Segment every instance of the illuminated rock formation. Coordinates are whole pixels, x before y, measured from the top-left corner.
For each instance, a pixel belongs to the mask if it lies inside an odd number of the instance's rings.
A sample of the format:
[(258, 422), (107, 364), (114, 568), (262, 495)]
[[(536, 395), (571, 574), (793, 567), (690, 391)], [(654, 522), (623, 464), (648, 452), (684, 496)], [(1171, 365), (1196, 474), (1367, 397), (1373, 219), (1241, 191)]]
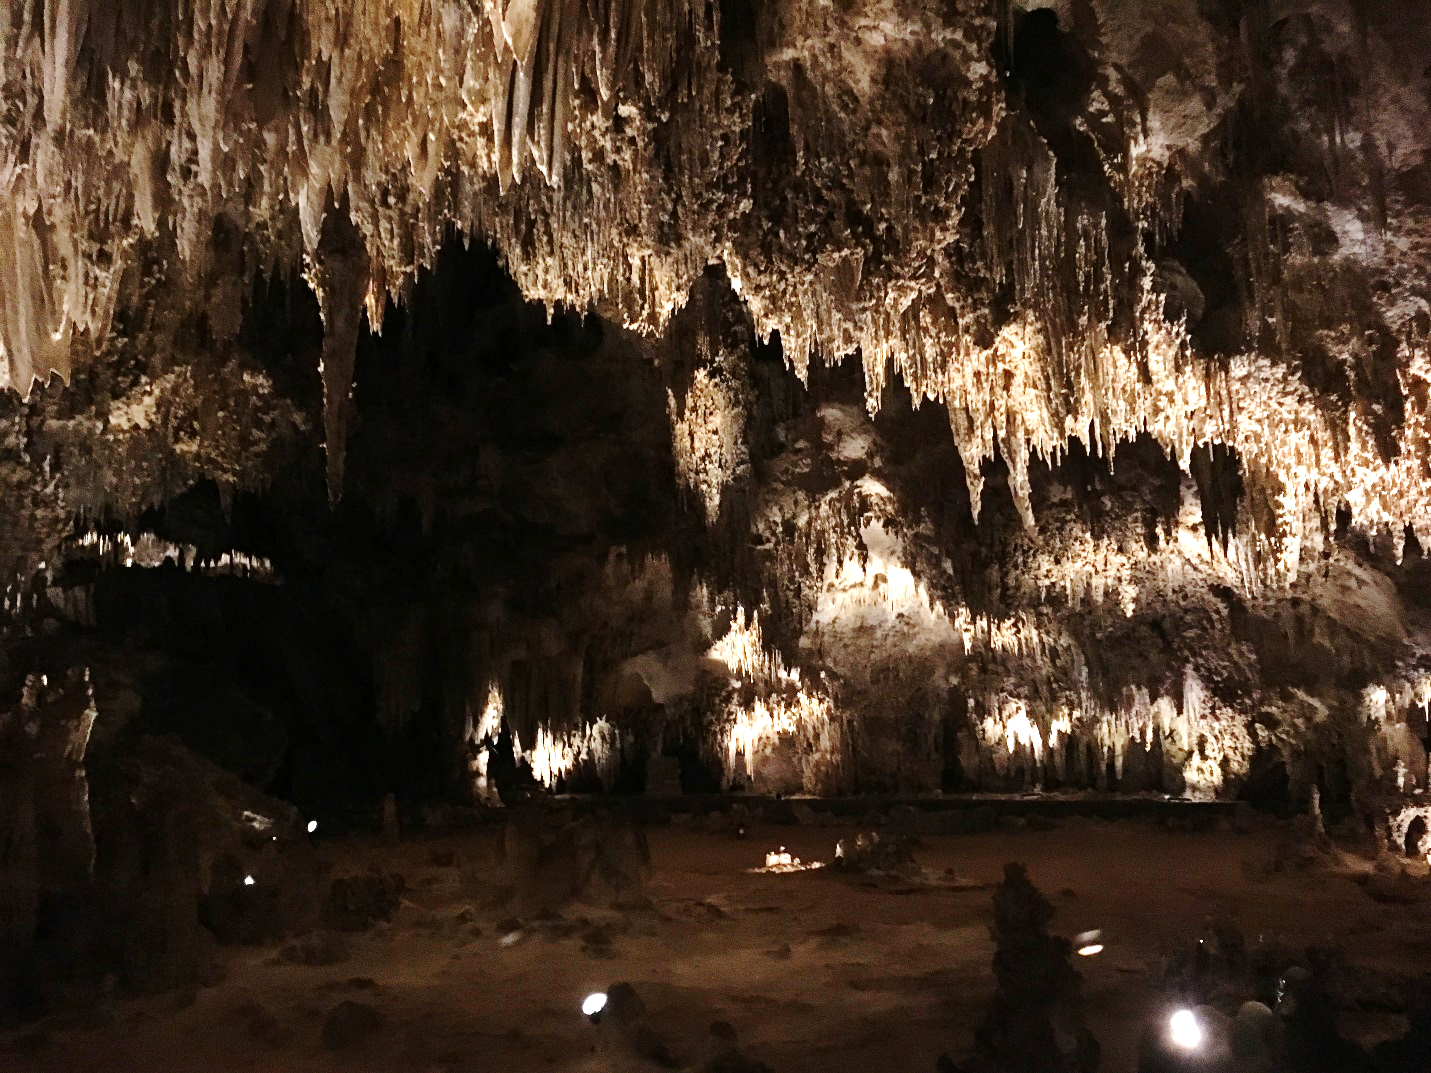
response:
[[(443, 776), (489, 794), (497, 743), (542, 786), (615, 786), (661, 752), (718, 782), (777, 792), (1092, 787), (1212, 798), (1276, 783), (1295, 808), (1317, 787), (1341, 813), (1374, 823), (1395, 796), (1425, 788), (1428, 648), (1419, 608), (1431, 601), (1419, 551), (1431, 528), (1431, 99), (1431, 35), (1415, 1), (1265, 3), (1229, 12), (1190, 0), (811, 4), (605, 0), (168, 0), (164, 3), (0, 3), (0, 350), (1, 569), (8, 645), (42, 618), (100, 630), (108, 573), (171, 562), (196, 578), (281, 581), (333, 640), (327, 655), (295, 654), (272, 700), (319, 713), (306, 736), (332, 750), (366, 734), (441, 740)], [(212, 492), (218, 507), (191, 524), (182, 513)], [(495, 685), (502, 715), (482, 721)]]

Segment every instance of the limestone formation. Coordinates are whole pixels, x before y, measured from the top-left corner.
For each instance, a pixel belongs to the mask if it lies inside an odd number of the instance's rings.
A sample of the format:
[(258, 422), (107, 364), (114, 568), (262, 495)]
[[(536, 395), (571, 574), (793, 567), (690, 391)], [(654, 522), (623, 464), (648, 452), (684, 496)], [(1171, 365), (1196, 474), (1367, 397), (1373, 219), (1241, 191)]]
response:
[[(1374, 827), (1382, 796), (1425, 786), (1425, 646), (1410, 617), (1431, 510), (1426, 454), (1428, 290), (1427, 36), (1413, 0), (1250, 5), (1233, 13), (1184, 0), (1156, 4), (863, 0), (847, 7), (405, 0), (111, 4), (68, 0), (0, 9), (3, 69), (0, 345), (10, 391), (0, 405), (0, 560), (12, 615), (46, 609), (87, 622), (93, 597), (58, 565), (148, 525), (143, 513), (210, 486), (228, 513), (245, 493), (312, 502), (314, 450), (332, 503), (350, 494), (386, 517), (408, 501), (433, 541), (458, 503), (469, 513), (513, 477), (501, 449), (454, 468), (410, 429), (470, 432), (442, 406), (443, 381), (410, 368), (433, 345), (485, 361), (460, 334), (432, 328), (492, 286), (442, 267), (456, 240), (490, 244), (525, 299), (585, 315), (657, 361), (661, 387), (634, 426), (664, 410), (662, 486), (686, 511), (636, 535), (586, 517), (553, 525), (562, 536), (599, 531), (588, 561), (633, 544), (672, 560), (679, 642), (614, 653), (607, 617), (571, 630), (530, 614), (521, 640), (490, 647), (511, 611), (486, 576), (460, 610), (397, 599), (351, 610), (389, 728), (405, 723), (422, 693), (419, 652), (456, 616), (466, 653), (439, 701), (451, 738), (499, 684), (533, 778), (617, 780), (621, 708), (699, 706), (724, 780), (771, 792), (1070, 784), (1208, 796), (1235, 794), (1264, 754), (1288, 766), (1291, 795), (1304, 801), (1327, 736), (1351, 753), (1359, 820)], [(693, 669), (738, 612), (782, 656), (786, 678), (748, 676), (720, 697)], [(189, 570), (259, 561), (252, 548), (174, 545), (173, 561)], [(766, 340), (818, 397), (819, 421), (793, 413), (795, 387), (766, 365)], [(552, 376), (523, 387), (552, 408), (541, 427), (579, 436)], [(861, 387), (832, 390), (827, 365), (859, 360)], [(551, 465), (538, 500), (580, 498)], [(471, 556), (446, 544), (428, 549), (451, 578)], [(1337, 684), (1317, 680), (1324, 648), (1343, 663)], [(1109, 667), (1101, 653), (1128, 647), (1144, 657)], [(522, 514), (553, 523), (559, 511), (527, 501)], [(462, 281), (436, 300), (434, 276)]]
[(1054, 914), (1052, 906), (1030, 882), (1022, 865), (1006, 864), (1003, 882), (995, 893), (993, 935), (997, 947), (993, 963), (997, 990), (984, 1020), (976, 1032), (974, 1052), (966, 1068), (973, 1073), (1010, 1073), (1014, 1070), (1091, 1073), (1099, 1067), (1100, 1044), (1084, 1026), (1079, 1005), (1080, 977), (1070, 963), (1070, 942), (1047, 933), (1047, 926)]

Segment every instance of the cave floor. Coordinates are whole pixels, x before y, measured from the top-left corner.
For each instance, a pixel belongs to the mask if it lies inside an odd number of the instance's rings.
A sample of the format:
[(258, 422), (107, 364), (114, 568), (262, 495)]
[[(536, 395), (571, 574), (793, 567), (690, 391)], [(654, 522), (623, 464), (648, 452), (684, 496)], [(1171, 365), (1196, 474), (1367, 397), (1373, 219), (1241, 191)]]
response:
[[(338, 875), (376, 865), (405, 875), (409, 891), (394, 921), (353, 939), (351, 959), (328, 968), (279, 964), (273, 947), (223, 950), (224, 980), (194, 997), (126, 1000), (87, 1020), (57, 1018), (0, 1040), (0, 1068), (34, 1073), (268, 1071), (463, 1073), (467, 1071), (594, 1071), (624, 1068), (593, 1048), (598, 1034), (577, 1011), (584, 995), (619, 979), (633, 982), (678, 1056), (703, 1060), (706, 1025), (721, 1018), (736, 1026), (745, 1051), (780, 1072), (932, 1071), (938, 1054), (967, 1049), (991, 987), (990, 895), (1006, 861), (1020, 860), (1058, 910), (1053, 927), (1064, 935), (1100, 927), (1107, 950), (1079, 961), (1090, 1026), (1102, 1042), (1106, 1073), (1133, 1071), (1140, 1025), (1156, 1012), (1155, 981), (1164, 945), (1198, 935), (1209, 915), (1229, 914), (1246, 934), (1296, 946), (1336, 943), (1355, 965), (1385, 972), (1420, 970), (1431, 951), (1431, 917), (1371, 900), (1347, 870), (1250, 874), (1243, 864), (1271, 859), (1278, 833), (1175, 833), (1141, 824), (1072, 821), (1051, 830), (925, 837), (916, 859), (931, 874), (951, 868), (959, 883), (930, 887), (893, 881), (870, 887), (826, 870), (788, 874), (752, 873), (766, 851), (782, 845), (804, 859), (830, 860), (835, 842), (855, 828), (755, 827), (744, 840), (682, 828), (651, 828), (652, 908), (622, 912), (580, 909), (528, 927), (521, 942), (501, 945), (503, 910), (490, 907), (496, 840), (490, 830), (389, 845), (349, 838), (322, 846)], [(331, 1053), (319, 1039), (324, 1016), (345, 997), (378, 1007), (386, 1025), (359, 1049)], [(1364, 1016), (1344, 1028), (1367, 1041), (1400, 1032), (1396, 1019)]]

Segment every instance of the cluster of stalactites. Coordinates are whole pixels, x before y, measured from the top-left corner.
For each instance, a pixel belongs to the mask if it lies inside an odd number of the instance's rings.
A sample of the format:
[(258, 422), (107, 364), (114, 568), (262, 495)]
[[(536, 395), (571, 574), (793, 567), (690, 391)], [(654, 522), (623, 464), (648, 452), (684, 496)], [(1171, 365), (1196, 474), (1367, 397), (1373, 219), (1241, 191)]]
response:
[[(1330, 406), (1310, 392), (1284, 354), (1243, 353), (1215, 367), (1192, 357), (1179, 325), (1169, 325), (1141, 252), (1113, 256), (1104, 217), (1058, 189), (1053, 155), (1029, 121), (1006, 110), (991, 59), (995, 20), (979, 3), (938, 11), (890, 0), (786, 11), (765, 54), (765, 77), (782, 92), (785, 131), (761, 133), (751, 101), (720, 67), (716, 11), (681, 0), (370, 0), (336, 5), (309, 0), (182, 0), (174, 5), (14, 0), (0, 7), (0, 74), (9, 104), (0, 133), (0, 342), (11, 387), (69, 374), (77, 353), (102, 352), (139, 248), (167, 250), (169, 275), (201, 271), (220, 219), (244, 237), (247, 274), (303, 263), (327, 329), (322, 356), (330, 487), (340, 493), (354, 348), (363, 317), (377, 330), (388, 296), (402, 297), (452, 228), (493, 240), (530, 298), (605, 309), (640, 331), (661, 332), (707, 264), (722, 260), (762, 336), (777, 332), (798, 372), (812, 355), (862, 354), (872, 409), (891, 375), (947, 407), (978, 510), (982, 463), (997, 451), (1008, 466), (1018, 512), (1032, 525), (1027, 469), (1030, 452), (1054, 458), (1071, 437), (1104, 450), (1147, 430), (1184, 464), (1198, 443), (1234, 445), (1262, 502), (1265, 557), (1283, 578), (1295, 577), (1309, 528), (1340, 502), (1365, 529), (1431, 528), (1431, 484), (1419, 470), (1431, 446), (1431, 363), (1408, 340), (1400, 367), (1407, 414), (1389, 451), (1356, 406)], [(1159, 177), (1130, 147), (1118, 182), (1131, 216), (1157, 233), (1167, 221), (1149, 218)], [(701, 465), (723, 477), (733, 457), (725, 438), (685, 430)], [(1264, 271), (1253, 279), (1257, 315), (1277, 311), (1275, 281)], [(981, 244), (962, 236), (977, 161)], [(1011, 296), (1011, 316), (989, 321), (990, 293), (982, 281)], [(756, 165), (784, 186), (777, 200), (750, 182)], [(869, 218), (883, 237), (876, 248), (852, 223)], [(724, 412), (730, 401), (709, 392), (696, 411)], [(1269, 259), (1262, 248), (1248, 250), (1253, 268)], [(772, 161), (787, 135), (792, 158)]]
[[(848, 757), (848, 746), (835, 696), (823, 678), (806, 677), (798, 668), (788, 666), (778, 651), (768, 647), (762, 635), (758, 612), (748, 615), (743, 605), (735, 606), (727, 632), (708, 648), (705, 658), (725, 666), (732, 688), (715, 720), (711, 753), (723, 766), (726, 784), (739, 784), (763, 792), (830, 793), (840, 788)], [(773, 776), (766, 770), (773, 757), (779, 757)]]
[(1055, 369), (1068, 368), (1056, 355), (1037, 317), (1027, 313), (998, 331), (992, 346), (953, 366), (944, 397), (977, 514), (983, 490), (982, 463), (998, 452), (1009, 469), (1009, 487), (1025, 525), (1034, 526), (1028, 468), (1031, 453), (1055, 462), (1073, 439), (1111, 458), (1118, 444), (1150, 433), (1188, 473), (1193, 449), (1205, 443), (1227, 444), (1238, 451), (1251, 498), (1264, 506), (1259, 530), (1246, 534), (1255, 559), (1255, 573), (1276, 584), (1296, 579), (1307, 543), (1320, 539), (1329, 508), (1345, 502), (1357, 523), (1374, 532), (1431, 526), (1431, 486), (1415, 469), (1431, 445), (1431, 412), (1422, 402), (1431, 383), (1431, 362), (1420, 348), (1412, 351), (1404, 377), (1408, 407), (1398, 456), (1383, 460), (1371, 428), (1355, 407), (1338, 413), (1320, 402), (1292, 368), (1250, 352), (1213, 365), (1193, 356), (1182, 328), (1165, 322), (1147, 265), (1137, 312), (1142, 338), (1127, 343), (1110, 341), (1075, 365), (1081, 375), (1070, 392), (1055, 379)]
[[(600, 718), (563, 729), (539, 724), (525, 748), (519, 733), (513, 733), (512, 747), (515, 760), (526, 762), (535, 780), (549, 789), (555, 788), (560, 781), (571, 776), (583, 765), (587, 765), (608, 789), (614, 783), (620, 764), (620, 733), (606, 718)], [(487, 686), (486, 699), (479, 713), (468, 710), (463, 739), (468, 746), (468, 771), (475, 800), (485, 804), (500, 804), (500, 797), (490, 769), (505, 715), (502, 691), (495, 681)]]
[[(1119, 703), (1109, 706), (1093, 696), (1070, 698), (1051, 707), (1001, 693), (968, 704), (977, 746), (1000, 778), (1021, 767), (1033, 785), (1042, 786), (1045, 774), (1060, 784), (1079, 783), (1103, 786), (1111, 767), (1115, 779), (1123, 779), (1132, 749), (1157, 755), (1176, 772), (1181, 796), (1209, 801), (1236, 787), (1247, 774), (1257, 743), (1251, 737), (1243, 714), (1230, 709), (1213, 698), (1194, 671), (1186, 667), (1179, 695), (1151, 696), (1145, 688), (1129, 688)], [(1153, 775), (1155, 785), (1166, 786), (1162, 771)]]
[[(34, 381), (69, 376), (77, 346), (102, 353), (119, 300), (121, 283), (142, 245), (165, 249), (169, 276), (201, 273), (218, 220), (244, 237), (247, 276), (301, 264), (320, 302), (326, 329), (323, 366), (331, 483), (340, 491), (353, 349), (363, 316), (379, 329), (387, 296), (402, 297), (452, 228), (496, 238), (533, 297), (584, 304), (610, 292), (638, 292), (670, 313), (706, 258), (703, 251), (673, 272), (653, 248), (643, 268), (637, 251), (610, 259), (622, 231), (650, 235), (655, 224), (623, 215), (616, 189), (655, 166), (649, 115), (617, 115), (618, 104), (690, 94), (701, 73), (678, 65), (680, 56), (710, 54), (713, 29), (682, 0), (519, 0), (475, 6), (464, 0), (372, 0), (336, 5), (308, 0), (188, 0), (161, 6), (64, 0), (39, 5), (15, 0), (0, 7), (0, 78), (10, 104), (0, 132), (0, 342), (8, 385), (25, 395)], [(666, 280), (652, 288), (605, 262), (625, 260), (636, 275)], [(511, 187), (536, 173), (547, 181), (517, 192)]]
[(179, 545), (146, 532), (135, 536), (124, 531), (111, 535), (90, 531), (70, 542), (64, 552), (66, 560), (94, 560), (107, 567), (152, 568), (170, 565), (189, 573), (198, 573), (209, 576), (239, 576), (258, 581), (272, 580), (276, 576), (272, 564), (268, 559), (232, 549), (215, 555), (202, 553), (192, 544)]
[[(1329, 404), (1309, 389), (1284, 340), (1275, 354), (1252, 349), (1216, 363), (1195, 356), (1182, 321), (1168, 322), (1154, 266), (1138, 246), (1120, 262), (1110, 250), (1106, 218), (1070, 200), (1057, 186), (1055, 157), (1026, 119), (1010, 112), (980, 154), (982, 252), (988, 277), (1011, 296), (1011, 316), (992, 328), (966, 312), (951, 338), (941, 338), (921, 317), (909, 316), (876, 348), (864, 348), (868, 403), (875, 408), (893, 369), (917, 396), (944, 402), (964, 465), (976, 518), (983, 494), (983, 463), (998, 453), (1008, 468), (1010, 490), (1025, 525), (1034, 527), (1028, 471), (1031, 454), (1055, 462), (1072, 439), (1110, 458), (1118, 444), (1148, 432), (1188, 471), (1191, 451), (1200, 444), (1226, 444), (1239, 452), (1254, 506), (1254, 531), (1246, 534), (1259, 573), (1276, 584), (1296, 578), (1307, 542), (1317, 540), (1331, 508), (1346, 503), (1356, 523), (1372, 532), (1431, 525), (1431, 484), (1415, 471), (1431, 445), (1431, 419), (1426, 402), (1431, 371), (1425, 347), (1410, 333), (1400, 342), (1400, 390), (1407, 407), (1394, 450), (1386, 451), (1364, 407)], [(1253, 272), (1254, 317), (1284, 329), (1293, 313), (1278, 304), (1278, 282), (1267, 269)], [(1253, 270), (1273, 257), (1270, 236), (1253, 232), (1249, 259)], [(1151, 231), (1167, 226), (1156, 207), (1140, 203), (1127, 209)], [(992, 341), (981, 347), (971, 342), (983, 327)], [(1261, 200), (1283, 196), (1269, 183)]]

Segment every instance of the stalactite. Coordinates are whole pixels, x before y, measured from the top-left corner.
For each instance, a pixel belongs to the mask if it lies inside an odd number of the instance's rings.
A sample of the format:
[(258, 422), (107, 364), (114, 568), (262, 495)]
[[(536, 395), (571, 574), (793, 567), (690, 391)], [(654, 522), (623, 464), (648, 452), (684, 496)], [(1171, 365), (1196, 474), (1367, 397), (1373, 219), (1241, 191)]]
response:
[[(861, 353), (872, 409), (893, 373), (917, 395), (947, 404), (977, 511), (981, 463), (997, 448), (1012, 474), (1020, 516), (1033, 524), (1024, 478), (1029, 453), (1052, 458), (1071, 435), (1108, 449), (1146, 429), (1183, 461), (1198, 443), (1235, 446), (1253, 482), (1266, 473), (1278, 506), (1264, 540), (1284, 579), (1295, 574), (1316, 503), (1348, 503), (1359, 527), (1429, 527), (1431, 488), (1414, 467), (1425, 452), (1424, 358), (1408, 336), (1395, 359), (1409, 411), (1400, 425), (1307, 389), (1290, 359), (1300, 344), (1286, 333), (1323, 281), (1338, 304), (1369, 264), (1392, 265), (1396, 294), (1369, 301), (1354, 319), (1380, 318), (1400, 333), (1427, 304), (1417, 281), (1417, 212), (1391, 199), (1382, 241), (1331, 202), (1313, 203), (1281, 177), (1247, 187), (1254, 352), (1233, 355), (1226, 371), (1204, 370), (1162, 322), (1161, 298), (1140, 281), (1149, 266), (1111, 251), (1105, 211), (1059, 187), (1055, 154), (1014, 102), (1004, 101), (990, 55), (997, 23), (979, 3), (936, 12), (882, 0), (784, 13), (761, 55), (781, 104), (767, 117), (719, 66), (719, 19), (685, 0), (487, 3), (479, 11), (461, 0), (370, 0), (341, 9), (300, 1), (286, 15), (250, 0), (179, 4), (168, 19), (115, 16), (81, 0), (51, 0), (40, 10), (14, 3), (0, 13), (15, 108), (0, 133), (0, 182), (7, 195), (0, 328), (10, 383), (20, 392), (105, 348), (115, 310), (137, 298), (121, 286), (146, 244), (173, 233), (172, 274), (202, 272), (211, 229), (223, 215), (244, 235), (244, 272), (307, 260), (329, 329), (323, 360), (332, 485), (340, 492), (350, 358), (360, 302), (378, 328), (386, 295), (403, 298), (451, 228), (495, 241), (526, 294), (550, 304), (597, 305), (642, 332), (662, 331), (710, 261), (724, 262), (761, 336), (777, 333), (792, 364)], [(1182, 102), (1101, 69), (1102, 125), (1090, 133), (1111, 193), (1154, 240), (1173, 226), (1182, 192), (1218, 149), (1213, 129), (1235, 95), (1220, 75), (1214, 35), (1191, 11), (1168, 34), (1185, 43), (1197, 101)], [(1306, 251), (1281, 259), (1275, 235), (1286, 214), (1324, 217), (1341, 230), (1339, 261)], [(1134, 64), (1144, 15), (1122, 10), (1106, 27), (1108, 55)], [(1338, 155), (1343, 196), (1359, 195), (1364, 177)], [(333, 220), (351, 228), (338, 258), (322, 238)], [(1013, 309), (1002, 324), (990, 314), (1002, 285)], [(1278, 90), (1267, 78), (1255, 88), (1261, 109)], [(1367, 122), (1350, 103), (1338, 122)], [(1373, 64), (1368, 86), (1389, 77)], [(976, 169), (980, 203), (968, 204)]]
[[(0, 4), (0, 194), (0, 344), (8, 387), (34, 401), (52, 376), (93, 388), (91, 409), (17, 402), (5, 418), (3, 493), (16, 523), (0, 532), (0, 567), (27, 575), (61, 543), (70, 516), (133, 515), (206, 478), (231, 494), (266, 480), (273, 445), (304, 432), (305, 417), (236, 341), (254, 279), (303, 269), (322, 314), (323, 435), (330, 497), (342, 496), (356, 348), (455, 235), (492, 242), (527, 298), (601, 313), (615, 326), (660, 335), (676, 472), (709, 526), (719, 526), (738, 486), (768, 575), (713, 652), (745, 690), (722, 709), (755, 753), (809, 729), (817, 755), (847, 748), (835, 738), (846, 697), (805, 675), (860, 626), (918, 631), (932, 682), (956, 681), (976, 702), (981, 748), (1043, 766), (1065, 762), (1055, 741), (1091, 744), (1118, 769), (1131, 747), (1158, 748), (1194, 794), (1238, 776), (1250, 742), (1204, 682), (1236, 658), (1170, 646), (1168, 682), (1085, 681), (1097, 643), (1169, 612), (1224, 624), (1210, 589), (1253, 602), (1349, 567), (1327, 539), (1328, 517), (1341, 506), (1364, 534), (1431, 533), (1431, 370), (1423, 139), (1430, 106), (1369, 48), (1352, 98), (1320, 102), (1293, 65), (1266, 62), (1277, 21), (1254, 12), (1230, 41), (1193, 3), (1099, 5), (1098, 41), (1078, 41), (1094, 72), (1071, 118), (1043, 115), (996, 60), (996, 13), (984, 2), (779, 5), (765, 13), (758, 62), (726, 69), (719, 8), (682, 0), (361, 0), (351, 3), (184, 0), (155, 9), (72, 0)], [(1023, 533), (1008, 537), (1020, 570), (974, 595), (914, 553), (922, 537), (874, 455), (833, 459), (816, 483), (773, 464), (772, 494), (751, 487), (752, 332), (779, 342), (795, 371), (859, 354), (869, 414), (900, 384), (946, 411), (976, 522), (987, 514), (984, 465), (999, 455)], [(1040, 497), (1039, 476), (1077, 441), (1100, 459), (1146, 437), (1189, 474), (1176, 524), (1149, 534), (1099, 531)], [(587, 650), (534, 632), (488, 653), (515, 729), (539, 754), (565, 757), (590, 721)], [(396, 728), (422, 703), (422, 624), (406, 612), (374, 627), (374, 671), (384, 720)], [(270, 566), (232, 553), (214, 560), (115, 534), (100, 559), (262, 575)], [(1394, 691), (1367, 706), (1407, 784), (1424, 781)], [(1184, 199), (1194, 192), (1209, 217), (1232, 216), (1230, 250), (1179, 229)], [(414, 480), (384, 489), (380, 515), (411, 498), (432, 530), (434, 488)], [(859, 445), (858, 408), (831, 403), (815, 415), (828, 436)], [(45, 578), (45, 591), (6, 593), (7, 606), (50, 602), (83, 618), (82, 598)], [(1153, 34), (1181, 57), (1178, 70), (1146, 69)], [(1234, 330), (1207, 334), (1202, 287)], [(872, 657), (850, 675), (873, 692)], [(1338, 14), (1318, 8), (1307, 25), (1331, 27)]]
[(620, 737), (616, 729), (604, 718), (599, 718), (573, 731), (555, 732), (545, 727), (538, 727), (531, 749), (526, 750), (523, 758), (529, 763), (534, 777), (545, 787), (554, 788), (559, 780), (569, 777), (583, 764), (589, 764), (607, 789), (615, 782), (620, 760)]
[(823, 682), (806, 680), (799, 670), (787, 666), (779, 654), (765, 645), (757, 615), (748, 616), (743, 606), (735, 607), (728, 631), (706, 651), (706, 658), (724, 665), (735, 688), (715, 715), (713, 753), (722, 764), (727, 782), (742, 782), (764, 792), (829, 793), (842, 788), (848, 748), (836, 700)]
[(310, 282), (320, 302), (325, 327), (320, 370), (323, 386), (324, 430), (329, 498), (334, 505), (342, 498), (347, 435), (351, 412), (354, 369), (365, 299), (369, 289), (368, 256), (359, 236), (341, 207), (325, 217), (323, 232)]
[(7, 383), (26, 396), (35, 380), (48, 381), (53, 374), (67, 380), (70, 374), (70, 326), (61, 295), (56, 295), (53, 268), (46, 257), (41, 235), (45, 227), (38, 208), (27, 214), (22, 205), (10, 204), (0, 211), (0, 345), (7, 367)]
[(83, 534), (66, 544), (63, 553), (68, 561), (95, 560), (107, 567), (142, 568), (176, 567), (186, 572), (210, 576), (238, 576), (258, 582), (275, 582), (278, 578), (270, 560), (233, 549), (227, 550), (214, 557), (201, 557), (195, 545), (179, 545), (146, 532), (135, 536), (127, 532), (108, 534), (91, 531)]

